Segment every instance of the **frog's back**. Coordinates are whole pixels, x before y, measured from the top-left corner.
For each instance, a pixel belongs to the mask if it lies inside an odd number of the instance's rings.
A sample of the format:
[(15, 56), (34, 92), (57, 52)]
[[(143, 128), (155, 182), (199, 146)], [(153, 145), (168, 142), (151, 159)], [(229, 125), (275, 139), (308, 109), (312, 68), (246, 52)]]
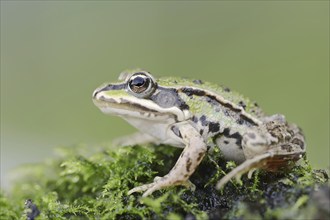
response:
[[(161, 85), (166, 86), (180, 88), (184, 88), (182, 91), (189, 95), (197, 95), (203, 96), (202, 92), (205, 91), (211, 94), (216, 94), (217, 97), (211, 97), (211, 98), (223, 100), (227, 103), (231, 103), (237, 106), (242, 107), (245, 112), (253, 117), (257, 118), (261, 118), (265, 116), (263, 112), (256, 102), (252, 101), (248, 98), (235, 91), (232, 90), (227, 87), (206, 81), (198, 80), (173, 77), (163, 77), (158, 79), (158, 81)], [(200, 94), (197, 93), (200, 92)]]

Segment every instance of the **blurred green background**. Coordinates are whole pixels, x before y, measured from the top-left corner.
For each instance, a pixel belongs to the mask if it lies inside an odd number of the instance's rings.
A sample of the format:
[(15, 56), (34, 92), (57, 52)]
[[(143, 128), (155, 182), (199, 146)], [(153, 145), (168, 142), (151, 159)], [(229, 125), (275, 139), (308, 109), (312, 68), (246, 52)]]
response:
[(141, 67), (158, 76), (182, 76), (216, 82), (237, 90), (254, 100), (269, 114), (280, 113), (285, 114), (288, 120), (296, 123), (303, 128), (308, 142), (308, 157), (315, 167), (329, 167), (329, 1), (248, 1), (168, 2), (72, 1), (1, 1), (1, 180), (2, 184), (6, 183), (8, 170), (22, 163), (40, 161), (52, 156), (54, 147), (82, 143), (92, 147), (100, 143), (105, 143), (116, 137), (131, 133), (135, 130), (118, 118), (103, 115), (91, 102), (92, 91), (103, 82), (116, 80), (120, 72), (127, 68)]

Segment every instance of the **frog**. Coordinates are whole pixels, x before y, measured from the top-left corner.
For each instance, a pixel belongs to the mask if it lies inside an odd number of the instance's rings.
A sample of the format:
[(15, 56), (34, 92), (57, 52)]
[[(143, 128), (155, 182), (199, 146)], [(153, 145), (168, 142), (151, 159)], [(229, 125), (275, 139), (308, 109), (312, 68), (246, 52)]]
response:
[(184, 149), (169, 173), (161, 177), (156, 176), (153, 182), (141, 185), (129, 190), (128, 194), (143, 192), (142, 196), (146, 197), (159, 190), (175, 186), (184, 186), (194, 190), (195, 186), (189, 179), (202, 161), (205, 156), (211, 152), (219, 152), (225, 161), (233, 161), (238, 165), (219, 180), (215, 187), (220, 190), (230, 181), (235, 178), (239, 180), (242, 175), (247, 173), (248, 177), (252, 177), (254, 171), (261, 169), (271, 172), (277, 172), (294, 164), (304, 156), (306, 151), (305, 139), (301, 129), (297, 125), (288, 122), (282, 114), (266, 115), (256, 102), (224, 86), (201, 80), (193, 80), (180, 77), (160, 77), (156, 79), (150, 72), (140, 69), (122, 71), (117, 82), (113, 83), (104, 83), (93, 92), (92, 98), (95, 105), (105, 114), (119, 116), (138, 129), (138, 132), (120, 141), (124, 145), (132, 145), (148, 143), (163, 144)]

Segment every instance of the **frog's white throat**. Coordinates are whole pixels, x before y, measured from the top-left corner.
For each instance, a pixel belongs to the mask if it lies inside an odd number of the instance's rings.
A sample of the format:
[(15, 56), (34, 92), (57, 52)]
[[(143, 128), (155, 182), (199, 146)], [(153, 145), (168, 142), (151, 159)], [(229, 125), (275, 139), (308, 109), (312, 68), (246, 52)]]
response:
[(93, 100), (95, 104), (103, 113), (111, 115), (115, 115), (120, 117), (139, 130), (152, 136), (164, 143), (179, 147), (184, 147), (183, 141), (174, 135), (170, 128), (174, 124), (183, 121), (185, 121), (190, 118), (190, 114), (188, 110), (181, 110), (177, 107), (163, 108), (159, 106), (150, 100), (135, 98), (137, 97), (124, 97), (116, 98), (112, 97), (107, 98), (104, 96), (100, 96)]
[(136, 128), (143, 133), (149, 134), (150, 135), (160, 142), (158, 143), (168, 144), (173, 146), (182, 148), (185, 146), (181, 138), (179, 138), (173, 134), (173, 131), (171, 130), (172, 124), (176, 123), (173, 119), (169, 119), (166, 121), (159, 121), (155, 123), (155, 121), (151, 120), (143, 120), (138, 118), (122, 117), (125, 120), (134, 127)]

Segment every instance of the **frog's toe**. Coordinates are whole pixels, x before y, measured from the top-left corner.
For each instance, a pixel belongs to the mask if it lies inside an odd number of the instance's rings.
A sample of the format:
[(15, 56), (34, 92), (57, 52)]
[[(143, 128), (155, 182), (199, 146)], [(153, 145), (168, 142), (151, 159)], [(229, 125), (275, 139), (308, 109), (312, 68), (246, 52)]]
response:
[(143, 193), (142, 197), (146, 197), (150, 195), (154, 192), (164, 187), (160, 186), (162, 185), (157, 184), (153, 184), (150, 188)]
[(162, 177), (159, 177), (155, 178), (157, 181), (151, 184), (147, 184), (150, 185), (150, 188), (146, 190), (142, 196), (145, 197), (149, 196), (150, 195), (154, 192), (161, 189), (176, 185), (181, 185), (188, 188), (192, 191), (193, 191), (197, 188), (196, 187), (193, 183), (188, 180), (184, 181), (180, 181), (178, 180), (174, 182), (172, 182), (166, 178)]
[[(153, 183), (142, 185), (134, 188), (128, 191), (128, 195), (129, 195), (136, 192), (141, 192), (145, 191), (143, 195), (143, 197), (149, 196), (150, 195), (155, 191), (160, 189), (163, 188), (159, 186), (158, 182), (161, 182), (162, 177), (158, 176), (157, 175), (154, 179)], [(158, 184), (158, 188), (157, 186)]]
[(153, 183), (147, 184), (140, 186), (134, 188), (129, 191), (128, 190), (128, 195), (129, 195), (136, 192), (141, 192), (145, 191), (142, 196), (145, 197), (149, 196), (150, 195), (154, 192), (161, 189), (177, 185), (181, 185), (186, 187), (193, 191), (196, 189), (195, 185), (188, 180), (172, 180), (166, 176), (164, 177), (157, 177), (155, 178)]
[(235, 178), (237, 183), (238, 182), (241, 180), (241, 174), (229, 175), (230, 173), (225, 176), (217, 183), (216, 188), (216, 189), (220, 190), (221, 189), (233, 178)]
[(149, 183), (151, 184), (140, 185), (142, 186), (135, 187), (132, 189), (128, 191), (128, 195), (132, 194), (136, 192), (139, 192), (146, 191), (154, 185), (154, 183)]
[(134, 188), (129, 191), (128, 190), (128, 195), (129, 195), (136, 192), (144, 192), (142, 196), (142, 197), (146, 197), (150, 195), (154, 192), (163, 188), (164, 188), (171, 185), (170, 184), (165, 182), (163, 178), (159, 177), (156, 177), (154, 182), (149, 184), (142, 185)]
[(249, 172), (248, 170), (248, 175), (247, 175), (249, 179), (251, 179), (253, 174), (257, 169), (258, 168), (252, 168)]

